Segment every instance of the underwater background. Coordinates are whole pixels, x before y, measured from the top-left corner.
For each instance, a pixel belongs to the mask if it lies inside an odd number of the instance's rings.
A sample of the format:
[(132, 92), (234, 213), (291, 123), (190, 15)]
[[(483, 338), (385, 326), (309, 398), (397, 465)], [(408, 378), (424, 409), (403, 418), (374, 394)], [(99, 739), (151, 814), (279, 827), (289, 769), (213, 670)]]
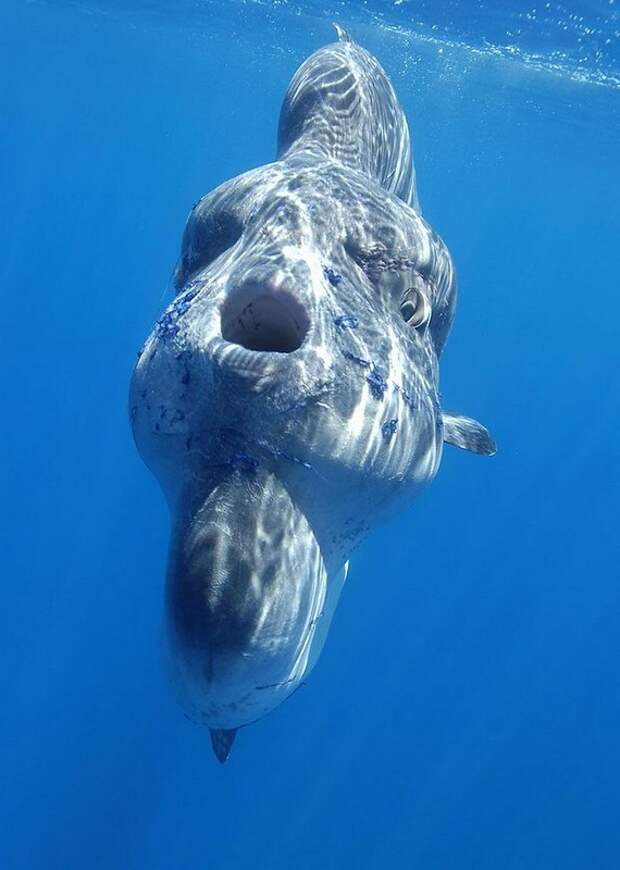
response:
[[(1, 1), (0, 176), (2, 232), (2, 522), (0, 867), (9, 870), (183, 868), (420, 868), (424, 870), (560, 870), (620, 867), (619, 487), (620, 151), (620, 21), (615, 0), (595, 2), (345, 2), (115, 0)], [(307, 684), (275, 713), (240, 733), (226, 766), (213, 759), (208, 731), (188, 722), (173, 701), (160, 665), (160, 627), (168, 533), (167, 509), (158, 486), (134, 450), (127, 417), (128, 382), (137, 350), (170, 298), (169, 282), (187, 212), (196, 199), (227, 178), (273, 159), (279, 107), (289, 79), (306, 55), (336, 38), (330, 21), (337, 20), (384, 64), (410, 121), (422, 212), (449, 245), (459, 274), (460, 300), (441, 370), (444, 404), (488, 424), (500, 448), (490, 460), (446, 448), (438, 478), (411, 510), (374, 534), (356, 553), (324, 653)]]

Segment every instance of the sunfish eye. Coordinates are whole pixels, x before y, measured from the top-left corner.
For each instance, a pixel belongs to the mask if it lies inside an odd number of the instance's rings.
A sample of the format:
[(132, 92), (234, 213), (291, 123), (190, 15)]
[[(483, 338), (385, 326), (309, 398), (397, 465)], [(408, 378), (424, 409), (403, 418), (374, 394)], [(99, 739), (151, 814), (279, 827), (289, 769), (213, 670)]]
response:
[(405, 296), (401, 302), (400, 309), (403, 318), (408, 325), (418, 328), (425, 325), (429, 322), (431, 314), (431, 308), (427, 298), (424, 293), (412, 287), (407, 290)]

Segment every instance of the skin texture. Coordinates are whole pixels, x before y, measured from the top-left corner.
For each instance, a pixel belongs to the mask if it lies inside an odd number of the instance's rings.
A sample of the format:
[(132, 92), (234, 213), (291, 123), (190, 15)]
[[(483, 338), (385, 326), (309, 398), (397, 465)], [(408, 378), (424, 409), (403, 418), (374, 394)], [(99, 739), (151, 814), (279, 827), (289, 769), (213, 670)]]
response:
[[(316, 52), (301, 66), (288, 87), (280, 119), (277, 161), (224, 183), (191, 209), (175, 278), (178, 294), (156, 325), (138, 358), (129, 398), (133, 430), (139, 452), (163, 485), (173, 517), (166, 594), (166, 646), (173, 684), (188, 717), (211, 727), (217, 757), (226, 759), (236, 729), (263, 716), (293, 692), (310, 671), (323, 645), (352, 551), (375, 526), (408, 505), (438, 470), (444, 437), (438, 390), (438, 360), (453, 318), (456, 296), (455, 274), (447, 247), (421, 216), (417, 199), (408, 127), (390, 83), (376, 60), (339, 30), (340, 41)], [(487, 432), (477, 423), (451, 415), (450, 424), (462, 447), (468, 448), (468, 425), (476, 427), (476, 452), (492, 452)]]

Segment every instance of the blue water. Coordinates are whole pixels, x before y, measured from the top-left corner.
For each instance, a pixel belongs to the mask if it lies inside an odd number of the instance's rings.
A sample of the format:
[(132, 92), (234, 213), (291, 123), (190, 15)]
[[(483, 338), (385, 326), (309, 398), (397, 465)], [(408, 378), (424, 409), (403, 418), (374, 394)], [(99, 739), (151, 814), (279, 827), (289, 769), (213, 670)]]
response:
[[(615, 3), (524, 4), (340, 2), (22, 2), (3, 0), (0, 34), (0, 175), (2, 230), (2, 523), (0, 867), (6, 870), (234, 868), (484, 870), (561, 870), (620, 867), (619, 485), (620, 59)], [(160, 668), (159, 638), (169, 519), (162, 496), (132, 445), (126, 410), (127, 385), (137, 349), (168, 300), (167, 287), (189, 206), (220, 181), (273, 159), (278, 108), (289, 78), (307, 54), (333, 39), (334, 17), (384, 63), (411, 122), (422, 209), (452, 250), (460, 278), (460, 303), (441, 371), (445, 405), (484, 421), (500, 444), (493, 460), (446, 449), (438, 478), (414, 508), (378, 532), (357, 551), (325, 651), (307, 686), (270, 716), (240, 734), (226, 766), (214, 760), (207, 731), (188, 723), (173, 701)]]

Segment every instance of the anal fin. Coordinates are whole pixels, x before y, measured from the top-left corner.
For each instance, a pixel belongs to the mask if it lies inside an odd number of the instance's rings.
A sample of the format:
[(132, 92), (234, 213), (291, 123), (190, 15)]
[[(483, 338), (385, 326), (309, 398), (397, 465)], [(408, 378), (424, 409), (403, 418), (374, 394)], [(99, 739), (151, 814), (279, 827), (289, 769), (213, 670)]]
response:
[(223, 764), (228, 758), (238, 729), (233, 729), (210, 729), (211, 738), (213, 750), (218, 760)]

